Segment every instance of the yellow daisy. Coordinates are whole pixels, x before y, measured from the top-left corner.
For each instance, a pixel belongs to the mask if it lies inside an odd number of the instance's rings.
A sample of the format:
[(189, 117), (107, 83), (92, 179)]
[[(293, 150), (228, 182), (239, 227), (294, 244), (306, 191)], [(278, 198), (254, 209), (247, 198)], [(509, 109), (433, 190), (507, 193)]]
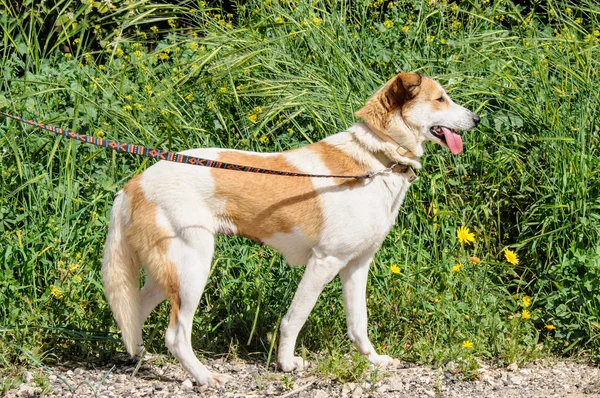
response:
[(516, 253), (507, 248), (504, 252), (505, 258), (510, 264), (514, 265), (518, 265), (519, 263), (519, 259)]
[(469, 228), (462, 226), (461, 226), (457, 228), (457, 237), (460, 243), (464, 243), (469, 244), (474, 241), (474, 233), (470, 232)]
[(522, 310), (521, 315), (522, 319), (529, 320), (527, 319), (531, 319), (531, 314), (526, 310)]
[(463, 348), (468, 350), (473, 348), (473, 343), (471, 341), (467, 340), (465, 340), (464, 342), (463, 340), (462, 346)]
[(393, 274), (398, 274), (400, 273), (400, 269), (398, 265), (397, 264), (393, 264), (389, 266), (390, 270)]

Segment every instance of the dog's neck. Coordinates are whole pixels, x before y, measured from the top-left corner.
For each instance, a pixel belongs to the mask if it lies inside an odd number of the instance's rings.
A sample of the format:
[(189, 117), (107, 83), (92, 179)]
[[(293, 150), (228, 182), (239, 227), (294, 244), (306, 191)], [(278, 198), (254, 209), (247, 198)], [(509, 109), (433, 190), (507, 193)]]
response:
[(410, 166), (416, 169), (421, 169), (420, 157), (416, 156), (412, 151), (402, 146), (392, 138), (380, 131), (376, 131), (373, 127), (365, 123), (356, 123), (350, 127), (347, 131), (353, 133), (358, 143), (375, 156), (382, 164), (387, 166), (396, 163)]

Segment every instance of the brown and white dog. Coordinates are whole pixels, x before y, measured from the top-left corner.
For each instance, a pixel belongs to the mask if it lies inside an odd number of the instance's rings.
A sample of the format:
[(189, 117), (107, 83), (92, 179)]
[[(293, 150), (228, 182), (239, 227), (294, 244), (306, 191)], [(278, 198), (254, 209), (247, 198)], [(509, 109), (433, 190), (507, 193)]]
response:
[[(171, 306), (170, 322), (165, 339), (168, 349), (201, 385), (222, 384), (228, 380), (227, 376), (210, 372), (196, 357), (191, 345), (193, 317), (207, 281), (213, 255), (215, 234), (239, 235), (251, 238), (279, 250), (291, 266), (306, 264), (306, 269), (287, 313), (281, 322), (278, 364), (283, 371), (305, 368), (303, 359), (294, 355), (296, 339), (323, 288), (339, 273), (341, 279), (349, 337), (360, 353), (375, 365), (385, 366), (394, 362), (390, 356), (377, 354), (367, 335), (366, 285), (369, 267), (375, 253), (392, 227), (414, 174), (412, 168), (419, 169), (425, 141), (433, 141), (448, 147), (453, 154), (462, 152), (462, 140), (455, 130), (470, 130), (479, 123), (479, 117), (467, 109), (454, 103), (439, 84), (429, 78), (413, 73), (400, 73), (387, 82), (356, 114), (365, 121), (314, 144), (280, 153), (255, 153), (226, 149), (193, 149), (184, 154), (226, 162), (269, 169), (316, 174), (356, 175), (388, 168), (392, 164), (405, 165), (392, 172), (379, 174), (370, 179), (354, 180), (277, 176), (191, 166), (161, 161), (129, 181), (117, 195), (112, 210), (109, 231), (105, 246), (102, 271), (106, 296), (120, 328), (126, 349), (132, 356), (143, 352), (142, 325), (155, 306), (168, 298)], [(139, 292), (140, 265), (146, 269), (147, 277), (144, 287)]]

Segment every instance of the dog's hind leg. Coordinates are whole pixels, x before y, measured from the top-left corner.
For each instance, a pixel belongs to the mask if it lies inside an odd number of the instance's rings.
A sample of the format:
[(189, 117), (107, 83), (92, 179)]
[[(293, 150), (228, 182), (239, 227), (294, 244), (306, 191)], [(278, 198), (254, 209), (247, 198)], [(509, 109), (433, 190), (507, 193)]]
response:
[(141, 300), (140, 315), (141, 313), (141, 323), (143, 324), (147, 318), (157, 305), (163, 302), (167, 297), (165, 290), (151, 277), (149, 275), (146, 279), (144, 286), (140, 292)]
[(314, 254), (309, 260), (306, 266), (304, 274), (298, 286), (291, 304), (285, 316), (281, 321), (280, 328), (280, 341), (278, 353), (278, 361), (280, 368), (284, 371), (300, 370), (304, 369), (306, 365), (301, 357), (294, 357), (294, 348), (298, 334), (308, 317), (324, 287), (337, 275), (339, 271), (346, 263), (334, 257), (326, 257), (320, 258)]
[[(198, 360), (193, 351), (191, 343), (191, 337), (194, 314), (206, 284), (208, 278), (214, 247), (214, 236), (209, 232), (203, 229), (198, 228), (186, 233), (186, 240), (180, 237), (173, 239), (169, 251), (169, 260), (177, 266), (178, 282), (178, 292), (179, 306), (172, 304), (171, 321), (166, 333), (165, 339), (168, 349), (179, 361), (186, 370), (202, 385), (222, 385), (230, 379), (228, 376), (212, 373)], [(175, 300), (173, 295), (169, 294), (169, 301)]]
[(350, 339), (360, 353), (366, 356), (369, 361), (374, 364), (380, 366), (387, 366), (394, 363), (394, 359), (386, 355), (378, 355), (368, 337), (367, 328), (366, 290), (369, 268), (373, 257), (370, 255), (361, 257), (350, 262), (347, 267), (340, 271), (340, 277), (342, 284), (343, 300), (347, 319), (348, 335)]

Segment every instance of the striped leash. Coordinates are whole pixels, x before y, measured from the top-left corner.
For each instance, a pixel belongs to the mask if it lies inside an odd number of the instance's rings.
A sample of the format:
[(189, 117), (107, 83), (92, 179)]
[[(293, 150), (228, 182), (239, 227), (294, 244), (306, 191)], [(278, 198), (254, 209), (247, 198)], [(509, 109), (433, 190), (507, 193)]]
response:
[(362, 179), (368, 179), (380, 174), (389, 174), (393, 172), (401, 172), (410, 171), (414, 175), (413, 169), (408, 166), (394, 164), (387, 168), (373, 172), (369, 172), (359, 175), (329, 175), (301, 173), (266, 169), (223, 162), (166, 151), (130, 144), (83, 135), (46, 124), (39, 123), (0, 111), (0, 114), (8, 118), (46, 130), (68, 138), (78, 140), (90, 144), (111, 149), (117, 151), (161, 160), (213, 168), (282, 176), (300, 177), (321, 178)]

